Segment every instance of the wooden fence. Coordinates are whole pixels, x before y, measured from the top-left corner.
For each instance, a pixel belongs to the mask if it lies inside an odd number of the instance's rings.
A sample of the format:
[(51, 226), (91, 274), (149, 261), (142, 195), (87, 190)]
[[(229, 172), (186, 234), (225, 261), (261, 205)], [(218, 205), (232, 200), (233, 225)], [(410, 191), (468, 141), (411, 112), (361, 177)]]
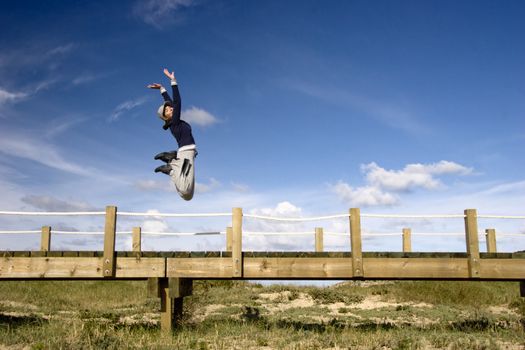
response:
[(311, 234), (315, 236), (315, 244), (311, 252), (251, 252), (242, 250), (243, 226), (243, 212), (241, 208), (233, 208), (231, 226), (226, 229), (225, 250), (208, 252), (145, 252), (141, 250), (142, 232), (140, 226), (132, 229), (132, 251), (119, 252), (115, 251), (117, 207), (108, 205), (105, 214), (104, 245), (103, 251), (52, 251), (51, 246), (53, 232), (50, 226), (42, 227), (40, 251), (10, 251), (0, 252), (0, 280), (97, 279), (109, 280), (122, 279), (148, 280), (150, 293), (161, 298), (161, 324), (163, 329), (171, 329), (173, 320), (182, 312), (182, 298), (191, 294), (192, 279), (301, 279), (331, 279), (335, 280), (368, 279), (481, 280), (521, 281), (521, 294), (525, 296), (525, 252), (497, 253), (495, 229), (486, 229), (487, 253), (479, 251), (477, 213), (475, 209), (464, 210), (464, 219), (466, 247), (464, 253), (411, 252), (411, 228), (402, 229), (401, 252), (362, 252), (361, 216), (359, 208), (350, 209), (348, 216), (350, 246), (347, 252), (325, 252), (323, 240), (324, 230), (319, 227)]

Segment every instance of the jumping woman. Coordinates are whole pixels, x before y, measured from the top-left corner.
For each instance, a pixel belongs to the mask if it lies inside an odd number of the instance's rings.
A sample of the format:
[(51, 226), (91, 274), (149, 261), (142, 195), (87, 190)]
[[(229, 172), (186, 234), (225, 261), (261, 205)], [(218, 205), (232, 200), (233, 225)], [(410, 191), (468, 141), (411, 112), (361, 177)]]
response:
[(161, 172), (170, 176), (179, 194), (183, 199), (188, 201), (192, 199), (194, 193), (195, 181), (194, 163), (197, 152), (195, 143), (190, 125), (180, 118), (181, 114), (181, 100), (174, 72), (169, 72), (166, 68), (162, 71), (171, 81), (173, 100), (170, 97), (166, 89), (160, 84), (156, 83), (146, 86), (152, 89), (159, 89), (165, 102), (158, 108), (157, 115), (164, 121), (163, 130), (170, 129), (178, 144), (178, 151), (164, 152), (158, 154), (153, 158), (167, 163), (156, 168), (154, 172)]

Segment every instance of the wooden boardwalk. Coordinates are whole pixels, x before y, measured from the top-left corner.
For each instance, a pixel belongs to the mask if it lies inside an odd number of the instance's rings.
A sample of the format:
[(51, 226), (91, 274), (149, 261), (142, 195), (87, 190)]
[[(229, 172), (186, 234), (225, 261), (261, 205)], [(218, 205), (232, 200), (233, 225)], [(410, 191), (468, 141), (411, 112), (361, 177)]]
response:
[(359, 208), (351, 209), (349, 213), (350, 248), (348, 252), (323, 252), (322, 230), (316, 229), (315, 252), (255, 252), (242, 250), (242, 209), (234, 208), (232, 214), (232, 226), (226, 230), (226, 250), (206, 252), (149, 252), (141, 250), (141, 228), (133, 229), (133, 251), (124, 252), (115, 250), (116, 222), (116, 207), (106, 207), (103, 251), (50, 251), (51, 227), (42, 227), (41, 251), (10, 251), (0, 252), (0, 280), (116, 280), (120, 279), (147, 280), (152, 294), (161, 298), (161, 325), (164, 330), (172, 329), (172, 323), (182, 311), (183, 296), (191, 295), (193, 279), (280, 280), (376, 280), (380, 279), (411, 280), (433, 280), (520, 281), (522, 296), (525, 296), (525, 252), (507, 253), (497, 253), (495, 238), (489, 236), (494, 230), (487, 230), (487, 253), (481, 253), (479, 247), (476, 211), (472, 209), (464, 210), (466, 253), (410, 252), (410, 230), (403, 230), (403, 252), (363, 252), (361, 248), (361, 229)]

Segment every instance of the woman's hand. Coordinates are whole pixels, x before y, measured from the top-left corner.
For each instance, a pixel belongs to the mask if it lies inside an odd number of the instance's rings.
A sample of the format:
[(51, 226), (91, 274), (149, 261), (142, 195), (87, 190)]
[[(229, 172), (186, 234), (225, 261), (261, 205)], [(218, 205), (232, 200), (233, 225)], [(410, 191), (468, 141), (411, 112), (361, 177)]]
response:
[(172, 81), (176, 81), (175, 76), (173, 71), (172, 70), (171, 74), (167, 68), (164, 68), (163, 73)]
[(148, 85), (147, 88), (154, 89), (161, 89), (162, 87), (162, 85), (158, 83), (155, 83)]

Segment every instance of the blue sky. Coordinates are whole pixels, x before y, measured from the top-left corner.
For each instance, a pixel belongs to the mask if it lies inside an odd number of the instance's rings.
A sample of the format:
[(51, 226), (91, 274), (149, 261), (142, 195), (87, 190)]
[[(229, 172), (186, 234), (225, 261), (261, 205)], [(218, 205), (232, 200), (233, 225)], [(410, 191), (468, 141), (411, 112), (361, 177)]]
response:
[[(521, 1), (286, 1), (147, 0), (123, 2), (89, 1), (3, 2), (0, 6), (0, 210), (92, 210), (113, 204), (126, 211), (195, 212), (223, 212), (240, 205), (247, 212), (289, 216), (303, 216), (342, 213), (355, 206), (368, 213), (424, 213), (461, 214), (465, 208), (476, 208), (484, 214), (524, 215), (525, 185), (523, 154), (525, 143), (525, 4)], [(155, 81), (169, 85), (162, 73), (163, 67), (174, 70), (182, 93), (183, 117), (192, 124), (199, 153), (196, 165), (197, 192), (192, 202), (181, 201), (167, 177), (153, 173), (155, 153), (176, 148), (175, 141), (154, 114), (161, 100), (157, 92), (144, 88)], [(149, 220), (121, 223), (123, 229), (135, 224), (161, 231), (224, 229), (228, 220), (205, 220), (198, 222)], [(31, 229), (50, 223), (57, 228), (97, 229), (101, 222), (34, 219), (23, 221), (1, 217), (4, 229)], [(406, 225), (426, 231), (462, 230), (461, 220), (452, 224), (417, 222), (372, 222), (364, 230), (390, 232)], [(258, 238), (246, 243), (255, 247), (291, 249), (295, 239)], [(490, 226), (512, 233), (525, 233), (524, 221), (481, 222), (480, 229)], [(14, 236), (4, 236), (1, 248), (27, 248), (31, 244)], [(246, 222), (254, 230), (287, 230), (293, 227)], [(508, 251), (524, 246), (524, 238), (508, 239), (503, 243)], [(322, 222), (328, 230), (347, 231), (346, 222)], [(392, 248), (387, 239), (370, 244), (370, 250)], [(205, 240), (196, 246), (204, 248), (220, 243)], [(424, 241), (420, 249), (435, 248), (434, 243)], [(461, 242), (453, 248), (464, 249)]]

